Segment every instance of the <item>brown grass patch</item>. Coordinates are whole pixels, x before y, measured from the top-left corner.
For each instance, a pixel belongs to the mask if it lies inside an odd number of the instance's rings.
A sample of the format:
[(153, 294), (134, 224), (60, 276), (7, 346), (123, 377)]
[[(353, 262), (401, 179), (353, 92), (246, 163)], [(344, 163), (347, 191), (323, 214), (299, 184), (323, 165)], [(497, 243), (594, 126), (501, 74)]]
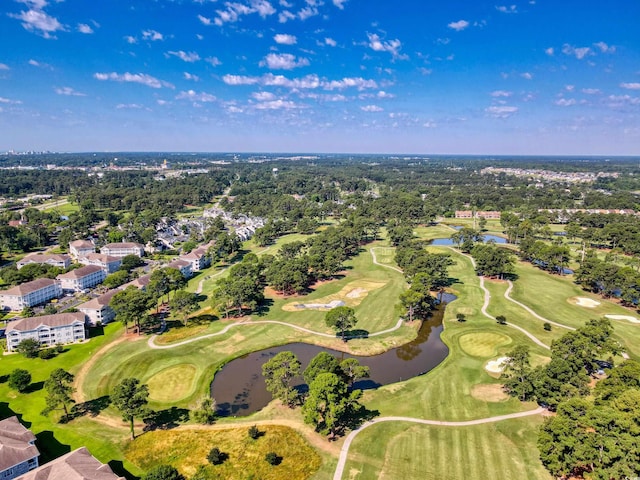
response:
[(499, 402), (507, 400), (509, 398), (508, 394), (504, 392), (501, 384), (478, 384), (474, 385), (471, 391), (471, 395), (475, 398), (479, 400), (490, 402)]

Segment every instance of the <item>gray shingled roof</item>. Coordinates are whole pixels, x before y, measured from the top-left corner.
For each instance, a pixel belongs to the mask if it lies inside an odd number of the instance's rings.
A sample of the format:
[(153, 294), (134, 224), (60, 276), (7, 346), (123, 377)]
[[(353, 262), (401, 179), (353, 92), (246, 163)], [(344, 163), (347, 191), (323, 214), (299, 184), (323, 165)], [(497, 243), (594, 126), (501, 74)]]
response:
[(0, 472), (31, 459), (39, 456), (39, 450), (29, 442), (36, 441), (35, 435), (23, 426), (15, 416), (0, 421)]
[(7, 336), (12, 330), (23, 331), (30, 331), (35, 329), (40, 325), (45, 325), (49, 327), (57, 327), (71, 324), (76, 321), (85, 322), (85, 314), (81, 312), (75, 312), (71, 313), (66, 313), (33, 317), (25, 318), (13, 321), (8, 324), (6, 328), (6, 332)]
[(16, 480), (125, 480), (124, 477), (120, 477), (115, 474), (108, 465), (103, 464), (90, 454), (86, 447), (81, 447), (69, 453), (35, 469), (17, 478)]

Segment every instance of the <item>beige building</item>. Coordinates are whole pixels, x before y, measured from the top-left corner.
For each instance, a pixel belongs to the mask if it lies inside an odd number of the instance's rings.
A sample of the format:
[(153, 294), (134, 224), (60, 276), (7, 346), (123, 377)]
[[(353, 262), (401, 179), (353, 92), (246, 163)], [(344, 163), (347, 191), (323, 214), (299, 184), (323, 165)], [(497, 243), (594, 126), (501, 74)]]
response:
[(177, 259), (166, 265), (169, 268), (173, 268), (179, 270), (184, 278), (189, 278), (193, 275), (191, 262), (181, 259)]
[(56, 279), (58, 280), (63, 291), (74, 291), (78, 292), (88, 288), (90, 288), (102, 283), (106, 277), (106, 273), (101, 267), (94, 265), (88, 265), (57, 276)]
[(90, 454), (86, 447), (81, 447), (35, 469), (19, 477), (19, 480), (125, 480), (125, 477), (120, 477), (114, 473), (108, 465), (103, 464)]
[(42, 304), (52, 299), (62, 297), (62, 290), (59, 284), (56, 280), (44, 278), (40, 278), (14, 287), (4, 291), (0, 291), (0, 308), (18, 311), (26, 307), (30, 307)]
[(71, 263), (71, 258), (69, 255), (61, 254), (31, 254), (16, 262), (16, 266), (18, 270), (26, 265), (33, 264), (43, 264), (64, 269), (68, 268)]
[(85, 314), (90, 325), (95, 326), (99, 323), (104, 325), (114, 320), (115, 316), (115, 313), (109, 305), (113, 296), (121, 290), (117, 289), (114, 289), (102, 295), (78, 306), (77, 309)]
[(36, 438), (34, 434), (22, 425), (16, 416), (13, 416), (0, 421), (0, 480), (7, 480), (15, 479), (24, 474), (38, 467), (38, 457), (40, 454), (35, 445)]
[(180, 255), (180, 259), (191, 263), (191, 268), (192, 272), (196, 272), (205, 269), (211, 265), (211, 257), (207, 254), (208, 249), (207, 245), (196, 248), (189, 253), (181, 256)]
[(43, 346), (49, 347), (58, 344), (64, 344), (82, 341), (86, 340), (86, 334), (85, 330), (86, 318), (84, 313), (80, 312), (75, 312), (25, 318), (9, 322), (6, 328), (7, 350), (11, 353), (21, 341), (29, 338), (37, 341)]
[(93, 242), (85, 240), (77, 240), (69, 243), (69, 252), (76, 260), (91, 253), (95, 253), (95, 246)]
[(144, 246), (138, 243), (126, 242), (121, 243), (114, 243), (108, 244), (104, 246), (100, 249), (100, 253), (112, 256), (118, 257), (122, 257), (133, 254), (139, 257), (144, 256)]
[(106, 274), (109, 274), (118, 271), (122, 263), (122, 257), (112, 256), (100, 253), (91, 253), (79, 258), (79, 262), (85, 265), (94, 265), (98, 266), (104, 270)]

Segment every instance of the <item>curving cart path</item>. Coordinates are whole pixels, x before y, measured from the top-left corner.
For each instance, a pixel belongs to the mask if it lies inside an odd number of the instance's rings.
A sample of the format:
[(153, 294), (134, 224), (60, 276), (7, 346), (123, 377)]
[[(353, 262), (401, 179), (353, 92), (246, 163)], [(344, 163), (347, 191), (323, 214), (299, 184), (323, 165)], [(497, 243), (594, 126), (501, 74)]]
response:
[(524, 309), (533, 316), (543, 321), (556, 326), (570, 330), (575, 331), (576, 329), (572, 327), (558, 323), (541, 316), (527, 306), (516, 300), (511, 297), (510, 294), (513, 288), (513, 284), (511, 280), (508, 280), (508, 287), (503, 296), (508, 300), (523, 308)]
[(512, 419), (536, 415), (540, 414), (546, 410), (541, 407), (539, 407), (534, 410), (467, 421), (449, 421), (427, 420), (408, 417), (383, 417), (375, 419), (364, 424), (357, 429), (350, 432), (346, 438), (341, 450), (337, 466), (334, 475), (333, 480), (341, 480), (346, 463), (350, 446), (355, 437), (363, 430), (368, 427), (377, 423), (393, 421), (400, 421), (435, 426), (460, 427), (491, 423)]

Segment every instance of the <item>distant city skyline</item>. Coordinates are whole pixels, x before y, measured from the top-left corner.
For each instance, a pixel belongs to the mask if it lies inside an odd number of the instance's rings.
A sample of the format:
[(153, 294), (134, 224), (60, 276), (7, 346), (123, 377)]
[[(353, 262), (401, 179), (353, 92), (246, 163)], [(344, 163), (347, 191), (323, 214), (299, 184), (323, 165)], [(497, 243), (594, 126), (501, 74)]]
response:
[(640, 37), (637, 26), (640, 3), (616, 0), (610, 2), (533, 0), (513, 2), (407, 0), (394, 2), (378, 0), (150, 0), (94, 2), (79, 0), (6, 0), (0, 8), (0, 123), (0, 151), (86, 151), (280, 152), (538, 155), (640, 155)]

